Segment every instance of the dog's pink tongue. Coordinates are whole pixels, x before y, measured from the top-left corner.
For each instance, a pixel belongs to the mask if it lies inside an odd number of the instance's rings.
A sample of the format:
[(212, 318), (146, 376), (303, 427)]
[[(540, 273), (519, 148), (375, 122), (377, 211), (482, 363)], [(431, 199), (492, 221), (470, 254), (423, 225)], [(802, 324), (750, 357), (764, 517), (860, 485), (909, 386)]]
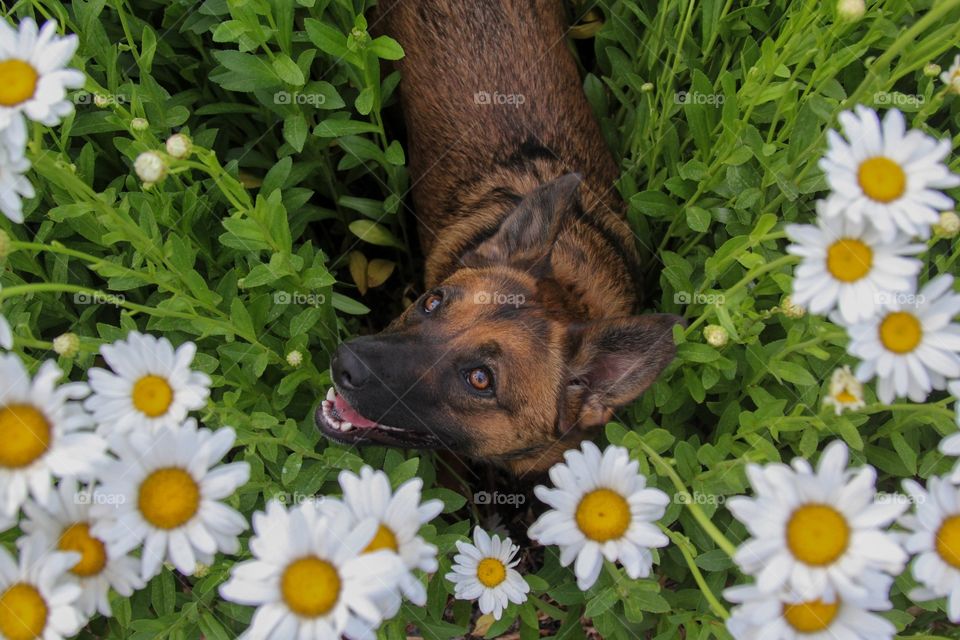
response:
[(379, 424), (364, 417), (355, 410), (340, 394), (336, 394), (334, 401), (334, 406), (340, 418), (353, 424), (354, 427), (363, 428), (369, 428), (378, 426)]

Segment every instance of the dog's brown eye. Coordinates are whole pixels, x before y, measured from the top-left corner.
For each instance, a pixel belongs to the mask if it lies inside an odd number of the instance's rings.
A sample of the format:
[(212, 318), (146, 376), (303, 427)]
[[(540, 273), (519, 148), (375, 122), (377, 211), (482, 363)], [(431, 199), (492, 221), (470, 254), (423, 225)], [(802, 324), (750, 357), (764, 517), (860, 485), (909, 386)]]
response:
[(477, 391), (485, 391), (490, 388), (492, 381), (490, 372), (485, 368), (475, 368), (468, 373), (468, 381)]
[(422, 306), (423, 309), (426, 313), (430, 313), (434, 311), (441, 305), (442, 301), (442, 297), (438, 294), (429, 294), (425, 299)]

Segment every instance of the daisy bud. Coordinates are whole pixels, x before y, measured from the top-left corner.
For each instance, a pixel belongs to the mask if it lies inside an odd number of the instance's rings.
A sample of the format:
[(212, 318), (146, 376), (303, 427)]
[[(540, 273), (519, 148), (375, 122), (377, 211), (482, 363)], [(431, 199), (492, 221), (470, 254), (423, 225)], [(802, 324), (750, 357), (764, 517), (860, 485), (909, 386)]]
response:
[(79, 338), (76, 333), (68, 332), (55, 338), (53, 342), (53, 350), (59, 355), (68, 358), (72, 358), (78, 353), (80, 343)]
[(935, 63), (928, 63), (923, 70), (923, 74), (928, 77), (935, 77), (941, 73), (941, 66)]
[(654, 88), (654, 84), (651, 82), (646, 82), (642, 84), (640, 88), (641, 92), (646, 93), (652, 92)]
[(853, 374), (848, 364), (840, 368), (838, 368), (832, 373), (828, 396), (823, 399), (823, 405), (834, 407), (836, 415), (840, 415), (844, 410), (855, 410), (865, 406), (863, 395), (863, 385)]
[(866, 8), (864, 0), (839, 0), (837, 7), (838, 16), (843, 19), (852, 21), (857, 20), (863, 16)]
[(7, 257), (11, 252), (11, 240), (8, 234), (4, 230), (0, 229), (0, 259)]
[(95, 106), (99, 108), (106, 108), (110, 103), (109, 97), (99, 94), (95, 94), (93, 100)]
[(293, 368), (297, 368), (301, 365), (303, 361), (303, 357), (302, 353), (298, 350), (293, 350), (287, 354), (286, 359), (287, 363)]
[(705, 327), (703, 331), (704, 338), (706, 339), (707, 343), (714, 347), (719, 348), (723, 347), (728, 343), (729, 335), (727, 331), (721, 326), (712, 324)]
[[(945, 211), (940, 214), (938, 222), (932, 227), (935, 235), (946, 238), (952, 238), (958, 235), (960, 231), (960, 217), (955, 211)], [(0, 251), (1, 256), (3, 251)]]
[(165, 177), (167, 168), (165, 161), (160, 155), (152, 151), (140, 153), (135, 162), (134, 167), (135, 171), (139, 178), (147, 185), (151, 185), (161, 180)]
[(173, 157), (179, 159), (184, 159), (190, 155), (192, 147), (192, 143), (189, 137), (184, 134), (178, 133), (169, 137), (166, 142), (166, 149), (168, 154)]
[(786, 317), (796, 319), (801, 318), (805, 315), (806, 311), (804, 308), (793, 304), (791, 297), (788, 296), (783, 299), (781, 307), (782, 312)]
[(137, 117), (132, 119), (130, 125), (132, 130), (140, 132), (147, 130), (149, 128), (149, 124), (147, 120), (141, 117)]

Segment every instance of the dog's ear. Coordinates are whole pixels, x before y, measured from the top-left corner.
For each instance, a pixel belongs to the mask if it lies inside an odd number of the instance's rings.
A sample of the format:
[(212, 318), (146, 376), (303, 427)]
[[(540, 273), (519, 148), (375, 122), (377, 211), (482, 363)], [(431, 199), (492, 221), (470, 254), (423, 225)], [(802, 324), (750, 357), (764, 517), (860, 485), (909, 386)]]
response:
[(673, 358), (676, 350), (672, 334), (674, 324), (686, 324), (681, 317), (668, 314), (651, 314), (602, 320), (569, 328), (570, 343), (573, 355), (568, 367), (569, 374), (563, 406), (558, 426), (564, 433), (574, 426), (587, 429), (603, 425), (612, 419), (615, 409), (628, 403), (648, 388)]
[(552, 245), (563, 224), (565, 216), (576, 211), (580, 206), (579, 188), (583, 178), (578, 173), (570, 173), (540, 186), (525, 196), (516, 208), (504, 219), (496, 233), (463, 256), (463, 264), (474, 268), (496, 264), (536, 262), (549, 254)]

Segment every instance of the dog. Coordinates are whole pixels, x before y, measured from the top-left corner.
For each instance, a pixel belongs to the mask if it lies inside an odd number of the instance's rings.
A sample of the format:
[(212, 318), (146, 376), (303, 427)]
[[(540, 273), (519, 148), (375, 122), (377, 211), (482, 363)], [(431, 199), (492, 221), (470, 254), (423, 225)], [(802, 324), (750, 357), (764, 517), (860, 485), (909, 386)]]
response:
[(518, 475), (543, 471), (613, 418), (615, 410), (631, 402), (647, 389), (676, 355), (672, 331), (682, 318), (667, 314), (638, 314), (639, 256), (615, 184), (619, 171), (584, 95), (576, 63), (566, 41), (566, 22), (562, 0), (385, 0), (374, 22), (402, 45), (400, 101), (406, 124), (413, 200), (425, 254), (425, 293), (380, 333), (343, 342), (331, 360), (333, 386), (316, 411), (316, 423), (323, 434), (336, 442), (450, 451), (499, 465)]

